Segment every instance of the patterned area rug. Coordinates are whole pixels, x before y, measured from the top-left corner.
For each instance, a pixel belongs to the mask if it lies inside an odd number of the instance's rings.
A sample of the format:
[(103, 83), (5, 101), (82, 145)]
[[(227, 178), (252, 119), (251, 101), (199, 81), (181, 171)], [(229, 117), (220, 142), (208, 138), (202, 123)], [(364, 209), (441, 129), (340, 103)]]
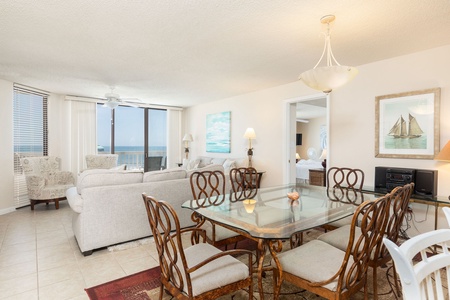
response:
[[(159, 299), (160, 268), (156, 267), (151, 269), (87, 289), (86, 292), (91, 300), (102, 300), (106, 299), (123, 300)], [(397, 297), (393, 291), (393, 270), (391, 262), (386, 268), (382, 268), (378, 270), (378, 299), (382, 300), (399, 299), (403, 298)], [(304, 300), (321, 300), (323, 298), (285, 282), (282, 285), (280, 300), (290, 299), (295, 300), (299, 299)], [(268, 272), (263, 280), (264, 294), (266, 299), (273, 299), (273, 280), (271, 272)], [(230, 295), (219, 298), (221, 300), (231, 299), (236, 300), (240, 300), (249, 299), (248, 291), (242, 290)], [(311, 230), (304, 235), (304, 242), (315, 238), (322, 232), (315, 230)], [(372, 289), (372, 273), (370, 269), (368, 274), (369, 290), (369, 298), (373, 300)], [(260, 299), (258, 292), (257, 281), (256, 275), (254, 275), (254, 295), (253, 299)], [(247, 242), (239, 246), (254, 250), (255, 244), (251, 242)], [(364, 292), (360, 292), (351, 299), (364, 299)], [(172, 299), (171, 296), (165, 293), (163, 297), (164, 300)]]

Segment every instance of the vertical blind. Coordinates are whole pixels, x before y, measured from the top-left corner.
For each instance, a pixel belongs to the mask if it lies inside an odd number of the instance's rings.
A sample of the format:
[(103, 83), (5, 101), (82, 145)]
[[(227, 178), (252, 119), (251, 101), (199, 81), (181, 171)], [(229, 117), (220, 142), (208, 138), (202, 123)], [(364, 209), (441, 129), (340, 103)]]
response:
[(24, 157), (35, 156), (44, 156), (48, 155), (48, 144), (47, 111), (48, 94), (43, 93), (30, 88), (22, 87), (24, 86), (14, 85), (13, 109), (14, 153), (14, 199), (16, 208), (29, 205), (29, 200), (27, 192), (25, 177), (19, 160)]

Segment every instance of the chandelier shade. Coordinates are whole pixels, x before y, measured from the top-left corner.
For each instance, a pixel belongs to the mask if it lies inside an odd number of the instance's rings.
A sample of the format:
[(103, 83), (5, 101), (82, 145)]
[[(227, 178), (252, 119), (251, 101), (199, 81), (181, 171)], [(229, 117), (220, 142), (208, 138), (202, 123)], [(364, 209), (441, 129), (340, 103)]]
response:
[(304, 72), (300, 75), (300, 79), (308, 86), (316, 90), (319, 90), (325, 93), (329, 93), (333, 90), (344, 85), (350, 81), (358, 74), (358, 70), (353, 67), (337, 65), (331, 66), (319, 67)]
[[(306, 85), (312, 88), (328, 94), (334, 89), (344, 85), (353, 79), (358, 74), (358, 70), (354, 67), (340, 65), (332, 54), (329, 24), (335, 20), (335, 15), (328, 15), (321, 18), (321, 22), (327, 25), (327, 31), (325, 35), (325, 45), (321, 57), (313, 69), (303, 72), (299, 77)], [(326, 66), (319, 66), (324, 58), (326, 58)]]

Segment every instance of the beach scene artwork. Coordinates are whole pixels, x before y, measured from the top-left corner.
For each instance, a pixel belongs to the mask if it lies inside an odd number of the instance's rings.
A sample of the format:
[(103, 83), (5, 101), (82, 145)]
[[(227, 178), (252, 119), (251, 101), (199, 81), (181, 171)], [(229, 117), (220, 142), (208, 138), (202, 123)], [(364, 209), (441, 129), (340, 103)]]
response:
[(206, 152), (221, 153), (230, 153), (231, 151), (230, 138), (231, 140), (231, 113), (230, 111), (224, 112), (212, 114), (208, 114), (206, 118)]

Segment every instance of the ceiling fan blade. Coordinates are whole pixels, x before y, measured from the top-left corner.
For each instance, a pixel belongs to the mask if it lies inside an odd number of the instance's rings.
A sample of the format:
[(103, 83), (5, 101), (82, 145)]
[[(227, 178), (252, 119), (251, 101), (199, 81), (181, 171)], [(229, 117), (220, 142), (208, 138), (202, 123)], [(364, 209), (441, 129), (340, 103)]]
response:
[(126, 106), (135, 107), (136, 107), (136, 108), (140, 106), (136, 103), (126, 101), (122, 101), (122, 104)]
[(137, 98), (121, 98), (122, 101), (132, 103), (143, 103), (143, 101)]

